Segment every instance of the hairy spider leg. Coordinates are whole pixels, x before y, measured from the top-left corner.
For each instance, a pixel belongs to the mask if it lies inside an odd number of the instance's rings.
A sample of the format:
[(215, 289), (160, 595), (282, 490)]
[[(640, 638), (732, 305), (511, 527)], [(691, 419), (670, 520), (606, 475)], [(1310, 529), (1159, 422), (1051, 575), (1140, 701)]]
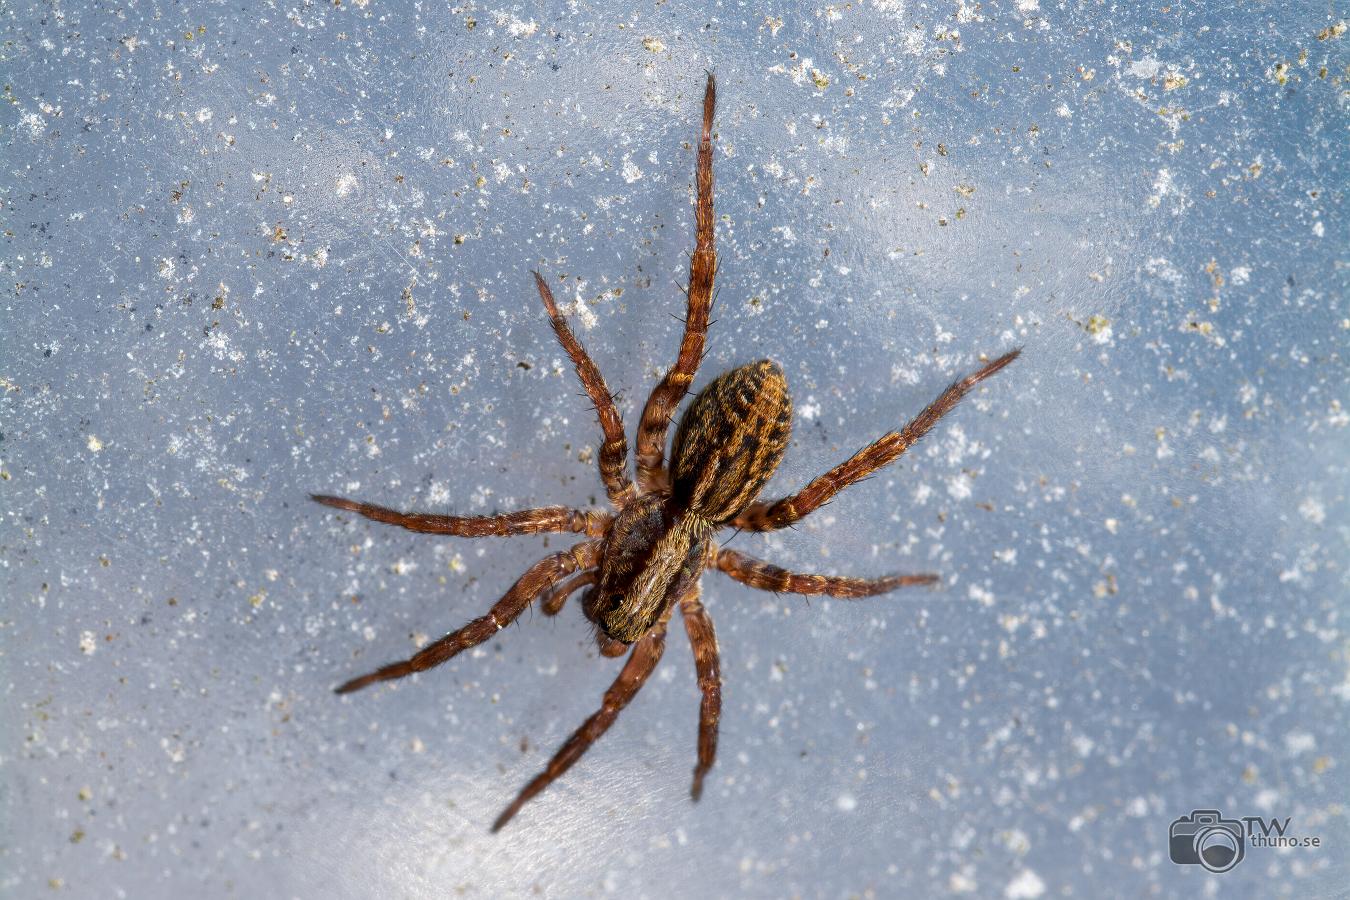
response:
[(636, 496), (636, 490), (627, 470), (628, 446), (620, 414), (598, 368), (588, 355), (559, 311), (551, 291), (542, 276), (536, 270), (534, 278), (557, 339), (572, 360), (579, 378), (596, 411), (604, 438), (599, 454), (599, 470), (609, 498), (614, 505), (621, 508)]
[(857, 599), (889, 592), (902, 587), (933, 584), (940, 580), (936, 574), (893, 574), (873, 579), (795, 573), (772, 564), (728, 549), (720, 549), (716, 555), (715, 567), (738, 581), (752, 587), (768, 591), (809, 595), (823, 595), (844, 599)]
[(529, 509), (495, 515), (463, 517), (422, 513), (405, 513), (381, 506), (328, 495), (311, 494), (310, 499), (327, 506), (356, 513), (378, 522), (399, 526), (414, 532), (470, 537), (505, 536), (558, 532), (582, 533), (595, 537), (602, 536), (613, 517), (607, 513), (574, 509), (560, 506)]
[(711, 71), (707, 77), (702, 114), (702, 126), (696, 164), (695, 249), (691, 256), (684, 332), (677, 361), (652, 391), (644, 407), (637, 434), (636, 458), (639, 484), (645, 490), (659, 490), (665, 483), (663, 475), (664, 445), (669, 424), (680, 401), (687, 394), (704, 351), (716, 264), (713, 203), (712, 126), (715, 107), (715, 79)]
[(693, 771), (691, 798), (696, 802), (700, 799), (705, 776), (712, 767), (716, 758), (721, 702), (720, 654), (712, 620), (701, 602), (699, 584), (695, 582), (694, 587), (679, 601), (686, 631), (692, 650), (701, 697), (697, 751), (697, 763)]
[(617, 677), (605, 694), (600, 709), (589, 717), (568, 739), (551, 759), (544, 771), (532, 779), (495, 821), (491, 830), (496, 833), (509, 822), (524, 805), (570, 768), (609, 727), (642, 687), (663, 654), (670, 607), (665, 615), (641, 638), (633, 644), (628, 659)]
[(541, 612), (548, 616), (555, 616), (562, 610), (569, 596), (581, 588), (595, 583), (599, 574), (597, 569), (590, 569), (579, 573), (551, 590), (545, 597), (541, 604)]
[(929, 431), (979, 382), (995, 374), (1015, 360), (1021, 352), (1018, 348), (996, 359), (945, 389), (939, 397), (899, 431), (891, 432), (859, 451), (850, 458), (812, 481), (797, 494), (774, 501), (759, 501), (748, 507), (732, 522), (735, 527), (749, 531), (769, 531), (792, 525), (831, 500), (840, 491), (894, 461)]
[(548, 556), (531, 566), (485, 615), (433, 642), (408, 659), (383, 666), (379, 669), (346, 682), (335, 689), (338, 694), (350, 693), (377, 682), (401, 678), (442, 664), (464, 650), (483, 643), (513, 621), (542, 593), (564, 577), (580, 569), (594, 566), (598, 557), (598, 543), (587, 542)]

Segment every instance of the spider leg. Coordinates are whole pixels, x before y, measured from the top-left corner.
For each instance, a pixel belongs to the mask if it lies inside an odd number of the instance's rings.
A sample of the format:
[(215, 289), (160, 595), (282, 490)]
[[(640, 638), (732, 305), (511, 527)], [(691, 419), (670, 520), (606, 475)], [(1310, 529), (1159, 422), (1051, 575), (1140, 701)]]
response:
[(340, 694), (353, 692), (376, 682), (401, 678), (442, 664), (464, 650), (483, 643), (519, 616), (539, 594), (567, 575), (579, 569), (594, 566), (598, 553), (598, 543), (588, 542), (551, 555), (536, 563), (525, 572), (487, 614), (431, 643), (408, 659), (386, 665), (365, 675), (349, 680), (334, 690)]
[(597, 569), (591, 569), (579, 573), (551, 590), (541, 604), (541, 610), (544, 615), (551, 616), (557, 615), (562, 609), (568, 597), (577, 590), (593, 583), (597, 580), (599, 574)]
[(495, 821), (491, 830), (496, 833), (509, 822), (524, 805), (570, 768), (609, 727), (641, 688), (659, 661), (664, 650), (666, 627), (670, 612), (670, 608), (651, 630), (634, 644), (627, 661), (617, 677), (605, 694), (600, 709), (589, 717), (568, 739), (549, 762), (544, 771), (532, 779)]
[(719, 650), (712, 620), (701, 602), (698, 581), (680, 601), (681, 611), (693, 653), (698, 681), (702, 696), (700, 711), (697, 764), (694, 769), (691, 796), (695, 803), (700, 799), (705, 775), (712, 767), (716, 756), (721, 705), (721, 686)]
[(715, 79), (709, 72), (703, 102), (701, 135), (697, 154), (695, 219), (696, 223), (695, 249), (691, 257), (684, 333), (676, 363), (652, 391), (644, 407), (638, 430), (636, 455), (639, 484), (646, 490), (659, 483), (668, 424), (678, 404), (688, 391), (702, 356), (707, 332), (716, 262), (714, 234), (712, 148), (711, 134), (715, 105)]
[(401, 527), (415, 532), (469, 537), (521, 535), (549, 532), (566, 532), (583, 533), (596, 537), (601, 536), (612, 517), (606, 513), (572, 509), (558, 506), (530, 509), (496, 515), (463, 517), (420, 513), (405, 513), (381, 506), (328, 495), (311, 494), (310, 499), (327, 506), (357, 513), (372, 520)]
[(574, 335), (558, 308), (548, 285), (538, 272), (533, 272), (536, 284), (557, 339), (572, 360), (580, 380), (596, 411), (604, 438), (599, 455), (599, 470), (609, 498), (616, 506), (621, 507), (636, 496), (636, 490), (627, 470), (628, 446), (621, 417), (601, 373)]
[(935, 574), (891, 575), (875, 579), (795, 573), (758, 559), (727, 549), (720, 549), (717, 554), (715, 565), (718, 569), (744, 584), (764, 590), (810, 595), (824, 595), (845, 599), (853, 599), (877, 595), (903, 587), (936, 583), (939, 579)]
[(792, 525), (832, 499), (840, 491), (894, 461), (935, 426), (938, 421), (949, 412), (981, 381), (995, 374), (1016, 359), (1020, 353), (1020, 349), (1005, 354), (951, 385), (901, 430), (891, 432), (856, 453), (850, 458), (812, 481), (797, 494), (774, 501), (762, 501), (751, 504), (733, 522), (734, 526), (749, 531), (769, 531)]

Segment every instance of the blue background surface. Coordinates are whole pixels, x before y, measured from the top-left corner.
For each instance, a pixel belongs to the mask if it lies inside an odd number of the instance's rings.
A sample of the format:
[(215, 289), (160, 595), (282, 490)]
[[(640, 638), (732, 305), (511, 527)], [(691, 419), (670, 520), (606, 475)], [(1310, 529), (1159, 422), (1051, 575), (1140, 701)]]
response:
[[(1342, 896), (1349, 881), (1350, 654), (1345, 157), (1348, 35), (1333, 6), (1053, 3), (654, 4), (618, 13), (593, 4), (13, 3), (4, 30), (0, 403), (0, 889), (8, 896), (929, 896)], [(720, 297), (700, 385), (722, 369), (768, 355), (783, 364), (798, 406), (793, 446), (769, 493), (790, 491), (913, 414), (980, 357), (1022, 344), (1026, 353), (897, 464), (785, 535), (737, 537), (734, 547), (804, 571), (873, 575), (897, 569), (941, 572), (943, 585), (855, 603), (761, 594), (709, 573), (704, 598), (719, 628), (725, 689), (721, 752), (701, 804), (688, 802), (699, 696), (678, 623), (661, 669), (607, 737), (498, 837), (487, 824), (596, 704), (618, 665), (599, 658), (576, 606), (556, 620), (535, 615), (436, 672), (340, 699), (329, 688), (477, 616), (556, 539), (445, 540), (377, 526), (308, 503), (310, 490), (461, 513), (603, 499), (592, 458), (599, 432), (542, 315), (527, 272), (545, 271), (634, 424), (643, 397), (678, 345), (698, 104), (707, 68), (719, 76), (716, 158)], [(1284, 818), (1323, 849), (1258, 850), (1223, 877), (1168, 862), (1168, 823), (1200, 807)]]

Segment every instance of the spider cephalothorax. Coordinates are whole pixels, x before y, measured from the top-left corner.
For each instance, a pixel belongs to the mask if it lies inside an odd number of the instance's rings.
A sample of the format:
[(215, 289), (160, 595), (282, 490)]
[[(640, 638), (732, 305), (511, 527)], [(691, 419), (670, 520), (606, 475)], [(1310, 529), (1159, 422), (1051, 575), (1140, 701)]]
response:
[(572, 593), (586, 587), (581, 603), (604, 656), (629, 655), (598, 711), (584, 723), (496, 820), (492, 830), (500, 829), (528, 801), (569, 768), (610, 725), (645, 682), (663, 653), (667, 622), (678, 605), (693, 649), (702, 700), (692, 795), (696, 801), (715, 758), (721, 701), (720, 661), (712, 622), (700, 600), (700, 575), (713, 567), (748, 585), (766, 590), (857, 598), (938, 580), (931, 574), (891, 575), (875, 579), (797, 574), (716, 545), (714, 535), (725, 526), (753, 532), (787, 528), (830, 500), (840, 490), (895, 460), (926, 433), (978, 383), (1015, 360), (1018, 350), (1002, 355), (952, 385), (902, 429), (888, 433), (792, 495), (769, 503), (756, 498), (783, 458), (789, 440), (792, 406), (780, 366), (766, 359), (723, 373), (701, 390), (680, 419), (667, 468), (663, 449), (673, 412), (688, 391), (703, 352), (715, 269), (711, 132), (715, 100), (715, 79), (708, 75), (696, 169), (696, 244), (691, 259), (685, 330), (677, 361), (648, 397), (637, 431), (637, 483), (628, 474), (628, 447), (621, 418), (602, 377), (561, 316), (547, 283), (536, 272), (535, 281), (553, 328), (595, 406), (604, 433), (598, 467), (614, 512), (548, 507), (476, 518), (410, 513), (331, 496), (314, 495), (315, 501), (419, 532), (470, 537), (555, 532), (584, 533), (589, 539), (532, 565), (487, 613), (405, 659), (338, 686), (339, 694), (428, 669), (490, 638), (539, 598), (544, 613), (557, 614)]

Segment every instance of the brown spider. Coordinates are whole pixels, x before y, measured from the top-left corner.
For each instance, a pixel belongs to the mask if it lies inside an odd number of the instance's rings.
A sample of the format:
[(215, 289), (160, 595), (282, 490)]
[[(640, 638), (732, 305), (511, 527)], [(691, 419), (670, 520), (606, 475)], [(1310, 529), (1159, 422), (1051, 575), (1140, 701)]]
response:
[(889, 433), (814, 480), (797, 494), (770, 502), (755, 499), (779, 464), (788, 444), (792, 407), (781, 367), (766, 359), (723, 373), (704, 388), (685, 411), (675, 435), (669, 468), (663, 462), (668, 423), (690, 386), (703, 353), (715, 271), (711, 128), (715, 103), (715, 81), (707, 75), (696, 169), (696, 245), (691, 259), (684, 333), (678, 359), (648, 397), (637, 432), (636, 485), (627, 468), (628, 447), (621, 418), (601, 375), (560, 314), (548, 285), (536, 271), (536, 284), (556, 336), (571, 359), (596, 410), (604, 436), (598, 467), (614, 512), (547, 507), (487, 516), (463, 517), (403, 512), (333, 496), (313, 495), (315, 501), (416, 532), (471, 537), (566, 532), (585, 534), (589, 539), (534, 563), (487, 613), (409, 657), (340, 685), (339, 694), (432, 668), (491, 638), (541, 596), (543, 613), (557, 615), (570, 594), (587, 587), (581, 602), (603, 655), (629, 657), (598, 709), (563, 745), (546, 767), (497, 818), (491, 829), (497, 832), (530, 800), (571, 767), (609, 727), (644, 684), (662, 656), (668, 621), (678, 604), (692, 647), (701, 696), (697, 757), (691, 792), (695, 802), (715, 758), (721, 702), (719, 653), (711, 619), (700, 601), (701, 571), (713, 567), (748, 585), (765, 590), (853, 599), (938, 581), (936, 574), (890, 575), (873, 579), (794, 573), (729, 549), (720, 549), (712, 538), (721, 527), (764, 532), (790, 526), (831, 500), (840, 490), (899, 458), (981, 381), (1001, 370), (1019, 355), (1014, 349), (953, 384), (904, 428)]

